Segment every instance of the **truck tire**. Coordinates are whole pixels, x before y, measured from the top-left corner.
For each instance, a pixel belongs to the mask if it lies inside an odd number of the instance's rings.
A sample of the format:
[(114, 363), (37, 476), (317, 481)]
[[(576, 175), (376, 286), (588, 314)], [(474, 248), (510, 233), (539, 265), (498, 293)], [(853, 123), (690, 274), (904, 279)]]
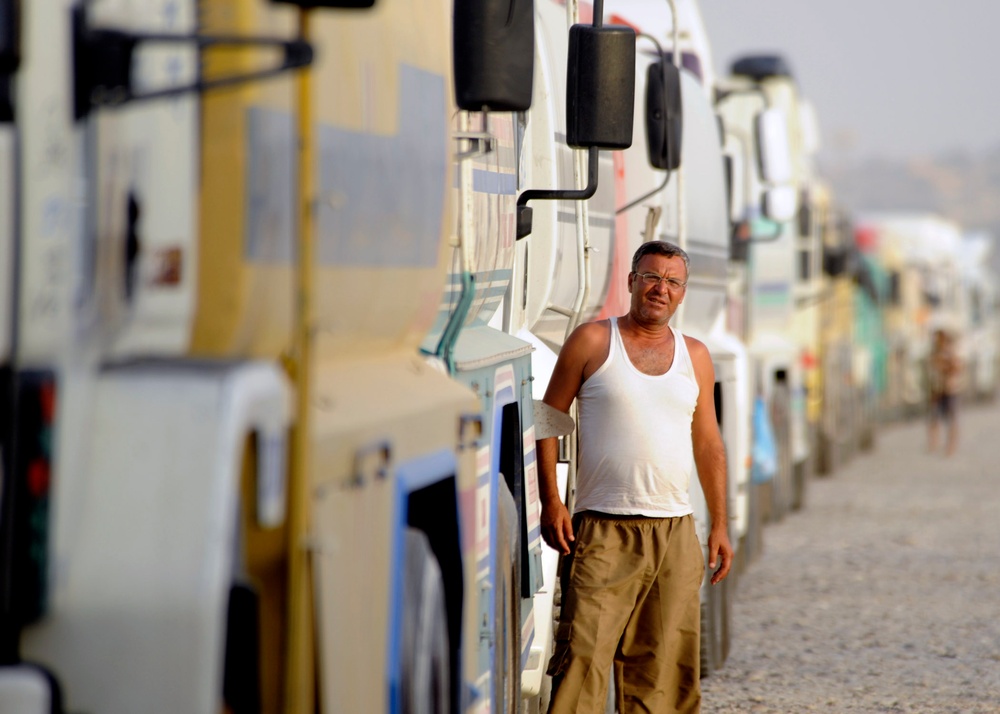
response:
[(711, 634), (711, 623), (713, 615), (712, 596), (711, 590), (709, 589), (706, 599), (702, 601), (701, 606), (700, 658), (700, 678), (710, 677), (714, 672), (715, 654), (713, 648), (714, 643)]
[(707, 596), (702, 603), (702, 613), (700, 646), (701, 678), (705, 678), (722, 669), (728, 656), (731, 640), (732, 574), (717, 585), (706, 584)]
[(763, 536), (763, 525), (765, 521), (765, 508), (762, 502), (763, 498), (769, 491), (764, 489), (764, 484), (750, 482), (748, 498), (749, 502), (747, 531), (745, 537), (745, 544), (742, 549), (746, 551), (745, 560), (747, 567), (753, 563), (762, 555), (764, 547)]
[(724, 666), (730, 653), (732, 637), (732, 614), (733, 596), (736, 588), (737, 576), (730, 574), (727, 578), (717, 585), (711, 587), (719, 590), (718, 598), (719, 602), (717, 648), (717, 654), (716, 671), (721, 670)]
[(448, 714), (450, 710), (450, 657), (444, 586), (439, 564), (431, 549), (427, 536), (419, 529), (407, 528), (405, 534), (405, 552), (402, 625), (403, 629), (401, 660), (401, 710), (406, 714)]
[(819, 476), (830, 476), (835, 470), (835, 439), (830, 436), (826, 428), (821, 426), (818, 434), (816, 446), (816, 474)]
[(868, 453), (874, 450), (875, 444), (876, 401), (873, 395), (865, 393), (861, 395), (862, 403), (862, 409), (861, 428), (859, 436), (859, 450), (863, 453)]
[(837, 467), (836, 455), (841, 407), (839, 397), (842, 390), (837, 388), (843, 384), (837, 352), (831, 349), (824, 358), (823, 375), (822, 406), (817, 431), (815, 458), (815, 471), (818, 476), (828, 476), (833, 474)]
[(790, 506), (791, 510), (798, 511), (804, 507), (806, 502), (806, 494), (810, 468), (810, 459), (808, 458), (800, 462), (793, 465), (793, 473), (792, 496)]
[(774, 385), (771, 397), (770, 412), (778, 457), (778, 470), (772, 482), (772, 500), (769, 518), (774, 522), (780, 522), (792, 506), (795, 473), (792, 457), (791, 430), (792, 424), (791, 397), (787, 383), (779, 382)]

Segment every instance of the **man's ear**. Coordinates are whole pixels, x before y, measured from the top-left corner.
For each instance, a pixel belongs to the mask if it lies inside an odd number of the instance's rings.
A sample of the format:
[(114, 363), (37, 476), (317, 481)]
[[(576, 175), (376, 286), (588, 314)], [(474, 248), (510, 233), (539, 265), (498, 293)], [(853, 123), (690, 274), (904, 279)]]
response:
[(627, 279), (627, 284), (628, 292), (630, 293), (632, 292), (633, 282), (635, 275), (633, 272), (629, 272)]

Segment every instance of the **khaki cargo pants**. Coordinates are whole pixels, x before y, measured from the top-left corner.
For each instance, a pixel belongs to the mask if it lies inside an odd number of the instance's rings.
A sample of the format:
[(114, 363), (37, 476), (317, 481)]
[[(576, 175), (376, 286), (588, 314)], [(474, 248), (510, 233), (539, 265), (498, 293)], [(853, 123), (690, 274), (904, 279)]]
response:
[(573, 516), (575, 540), (572, 554), (564, 559), (561, 577), (563, 595), (554, 653), (547, 670), (554, 680), (549, 714), (604, 714), (610, 673), (614, 665), (620, 714), (692, 712), (700, 711), (700, 608), (699, 589), (705, 570), (702, 549), (695, 532), (693, 516), (670, 518), (628, 517), (586, 512)]

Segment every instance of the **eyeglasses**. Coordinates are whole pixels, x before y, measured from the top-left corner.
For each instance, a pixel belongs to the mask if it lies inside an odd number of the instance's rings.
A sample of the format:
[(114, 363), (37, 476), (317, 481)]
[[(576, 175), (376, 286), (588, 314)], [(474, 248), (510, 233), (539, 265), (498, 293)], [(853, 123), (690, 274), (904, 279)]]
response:
[(639, 274), (634, 273), (645, 285), (650, 286), (658, 285), (661, 281), (665, 282), (668, 289), (672, 291), (678, 291), (686, 287), (687, 283), (676, 278), (672, 277), (664, 277), (652, 272)]

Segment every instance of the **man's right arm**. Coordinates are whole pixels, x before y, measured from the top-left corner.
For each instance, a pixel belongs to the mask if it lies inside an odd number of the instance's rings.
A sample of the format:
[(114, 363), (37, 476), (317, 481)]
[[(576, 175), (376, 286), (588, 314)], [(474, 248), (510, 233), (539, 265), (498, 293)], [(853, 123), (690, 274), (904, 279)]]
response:
[[(582, 385), (587, 364), (594, 352), (595, 342), (599, 342), (603, 328), (597, 323), (587, 323), (575, 329), (561, 349), (543, 400), (547, 404), (564, 413), (568, 412)], [(569, 554), (569, 543), (574, 540), (571, 518), (559, 492), (557, 479), (558, 439), (553, 437), (538, 441), (541, 507), (541, 529), (544, 540), (552, 548), (564, 554)]]
[(556, 472), (556, 466), (558, 458), (558, 437), (552, 437), (540, 440), (537, 444), (539, 460), (541, 512), (540, 526), (543, 538), (548, 545), (563, 554), (569, 554), (569, 542), (574, 540), (571, 517), (560, 496)]

